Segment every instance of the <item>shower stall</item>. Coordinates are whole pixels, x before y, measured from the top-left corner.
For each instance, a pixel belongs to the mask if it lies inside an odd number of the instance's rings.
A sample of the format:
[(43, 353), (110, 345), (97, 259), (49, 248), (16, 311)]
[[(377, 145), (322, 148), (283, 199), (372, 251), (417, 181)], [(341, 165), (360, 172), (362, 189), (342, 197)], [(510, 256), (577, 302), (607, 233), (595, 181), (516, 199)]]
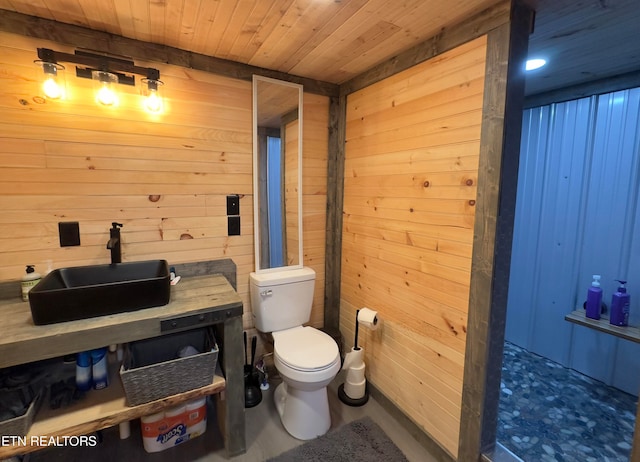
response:
[[(525, 460), (607, 460), (628, 460), (632, 440), (636, 401), (640, 385), (640, 344), (566, 321), (564, 316), (575, 310), (582, 310), (593, 274), (602, 276), (603, 301), (608, 306), (617, 286), (616, 279), (626, 279), (631, 298), (630, 325), (640, 325), (640, 102), (640, 88), (528, 109), (524, 112), (509, 291), (498, 441)], [(535, 457), (527, 451), (535, 446), (539, 452)]]

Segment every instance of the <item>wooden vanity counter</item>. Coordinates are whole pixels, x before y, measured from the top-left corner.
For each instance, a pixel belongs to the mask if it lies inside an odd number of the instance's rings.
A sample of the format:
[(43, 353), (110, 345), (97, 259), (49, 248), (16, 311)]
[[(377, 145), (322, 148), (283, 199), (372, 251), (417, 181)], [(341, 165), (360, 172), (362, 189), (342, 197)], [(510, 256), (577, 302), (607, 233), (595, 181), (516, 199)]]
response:
[[(135, 408), (125, 407), (123, 395), (111, 396), (121, 390), (121, 385), (112, 383), (108, 399), (112, 406), (105, 416), (95, 412), (97, 408), (106, 409), (105, 403), (100, 402), (100, 391), (89, 392), (97, 397), (98, 403), (73, 412), (80, 415), (74, 425), (49, 430), (45, 433), (64, 435), (84, 434), (144, 415), (164, 404), (168, 405), (195, 397), (225, 391), (225, 398), (218, 403), (218, 416), (223, 433), (228, 457), (245, 453), (242, 320), (243, 305), (241, 299), (225, 277), (219, 274), (210, 275), (183, 277), (177, 285), (171, 287), (171, 299), (168, 305), (125, 313), (48, 325), (34, 325), (28, 303), (18, 298), (0, 301), (0, 318), (3, 324), (0, 340), (0, 368), (56, 357), (106, 346), (139, 340), (211, 325), (220, 325), (219, 358), (225, 368), (225, 378), (217, 375), (211, 385), (194, 392), (189, 392)], [(7, 456), (12, 448), (0, 447), (0, 456)], [(38, 415), (31, 429), (38, 428)]]
[[(162, 322), (202, 315), (204, 318), (202, 323), (184, 327), (180, 330), (214, 324), (236, 316), (242, 316), (242, 300), (222, 275), (208, 275), (184, 278), (176, 285), (171, 287), (171, 298), (169, 304), (164, 306), (93, 318), (47, 325), (34, 325), (28, 302), (24, 302), (17, 297), (13, 300), (0, 300), (0, 318), (3, 324), (0, 339), (0, 368), (64, 355), (111, 345), (154, 337), (171, 332), (171, 330), (162, 331)], [(214, 317), (216, 322), (208, 322), (208, 317)]]

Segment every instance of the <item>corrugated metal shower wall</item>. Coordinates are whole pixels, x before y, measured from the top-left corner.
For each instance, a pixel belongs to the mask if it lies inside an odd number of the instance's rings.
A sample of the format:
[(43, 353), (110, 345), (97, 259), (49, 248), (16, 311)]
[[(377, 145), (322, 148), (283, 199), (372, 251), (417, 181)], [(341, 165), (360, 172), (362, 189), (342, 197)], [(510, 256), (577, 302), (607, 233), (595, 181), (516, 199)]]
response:
[(583, 305), (592, 274), (602, 274), (603, 300), (609, 306), (616, 287), (615, 278), (626, 278), (631, 299), (631, 324), (640, 326), (640, 88), (526, 110), (524, 115), (507, 318), (506, 339), (531, 351), (635, 395), (640, 389), (640, 345), (567, 322), (563, 315)]

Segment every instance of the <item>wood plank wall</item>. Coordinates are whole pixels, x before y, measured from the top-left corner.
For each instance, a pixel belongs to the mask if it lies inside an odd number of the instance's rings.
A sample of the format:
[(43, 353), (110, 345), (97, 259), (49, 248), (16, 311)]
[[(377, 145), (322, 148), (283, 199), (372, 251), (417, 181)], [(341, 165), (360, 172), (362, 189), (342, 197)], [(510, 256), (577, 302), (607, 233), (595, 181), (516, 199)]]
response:
[[(91, 98), (91, 83), (67, 73), (67, 84), (72, 100), (42, 103), (37, 86), (36, 47), (45, 47), (73, 53), (73, 49), (51, 42), (0, 32), (0, 225), (0, 280), (17, 280), (23, 275), (25, 264), (34, 264), (43, 272), (49, 259), (54, 263), (52, 268), (110, 262), (110, 254), (106, 247), (112, 220), (122, 223), (123, 262), (165, 257), (171, 264), (231, 257), (237, 265), (238, 291), (245, 304), (244, 327), (252, 327), (248, 291), (248, 273), (254, 269), (253, 237), (251, 83), (182, 67), (135, 61), (140, 65), (160, 68), (167, 101), (167, 113), (153, 117), (140, 110), (137, 91), (120, 86), (121, 100), (118, 109), (99, 108)], [(323, 325), (324, 262), (324, 228), (326, 192), (328, 97), (305, 94), (304, 173), (310, 177), (305, 185), (304, 212), (307, 262), (318, 274), (312, 323)], [(227, 194), (240, 194), (241, 236), (227, 236), (226, 198)], [(58, 221), (79, 221), (81, 247), (59, 247)]]
[(298, 156), (299, 152), (299, 131), (300, 127), (298, 119), (284, 124), (284, 203), (286, 231), (286, 265), (297, 265), (301, 263), (301, 256), (299, 250), (300, 241), (298, 237), (299, 233), (298, 229), (299, 217), (298, 211), (299, 207), (298, 194), (299, 186), (298, 182), (299, 174)]
[(487, 38), (483, 36), (414, 67), (349, 95), (347, 105), (340, 327), (348, 348), (353, 345), (355, 310), (364, 306), (378, 311), (382, 324), (377, 331), (360, 330), (360, 346), (364, 346), (369, 380), (408, 416), (456, 459), (458, 448), (474, 221)]
[(316, 273), (316, 280), (311, 318), (309, 324), (319, 328), (324, 326), (325, 251), (326, 243), (327, 189), (327, 172), (329, 132), (329, 97), (305, 93), (303, 102), (302, 185), (303, 247), (303, 264), (314, 269)]

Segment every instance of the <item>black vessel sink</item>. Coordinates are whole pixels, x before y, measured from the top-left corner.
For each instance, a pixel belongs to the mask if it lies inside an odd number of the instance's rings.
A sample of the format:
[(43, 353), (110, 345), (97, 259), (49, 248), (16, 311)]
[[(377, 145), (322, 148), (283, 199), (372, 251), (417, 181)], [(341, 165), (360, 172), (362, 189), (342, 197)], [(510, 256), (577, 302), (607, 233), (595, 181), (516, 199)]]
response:
[(63, 268), (54, 270), (44, 277), (29, 293), (29, 301), (34, 323), (40, 325), (88, 318), (166, 305), (170, 299), (170, 278), (167, 260), (149, 260), (145, 261)]

